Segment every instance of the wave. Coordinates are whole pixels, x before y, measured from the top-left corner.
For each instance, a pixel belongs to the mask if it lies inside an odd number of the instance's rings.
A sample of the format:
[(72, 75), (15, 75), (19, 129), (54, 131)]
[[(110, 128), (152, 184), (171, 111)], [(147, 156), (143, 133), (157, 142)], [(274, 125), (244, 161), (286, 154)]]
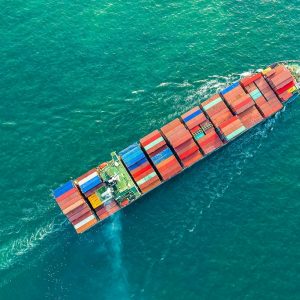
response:
[(142, 89), (140, 90), (135, 90), (130, 93), (134, 94), (140, 94), (145, 92), (146, 91)]
[(192, 84), (187, 81), (183, 81), (182, 83), (170, 82), (164, 82), (160, 83), (157, 87), (159, 88), (160, 87), (165, 87), (169, 86), (180, 87), (190, 87), (194, 85)]
[(61, 231), (63, 226), (62, 226), (65, 221), (61, 223), (55, 223), (55, 219), (49, 223), (37, 229), (33, 232), (22, 237), (14, 240), (7, 244), (2, 245), (0, 249), (0, 270), (3, 271), (8, 269), (20, 261), (21, 258), (32, 251), (41, 244), (41, 241), (45, 240), (48, 236), (54, 233), (54, 232)]

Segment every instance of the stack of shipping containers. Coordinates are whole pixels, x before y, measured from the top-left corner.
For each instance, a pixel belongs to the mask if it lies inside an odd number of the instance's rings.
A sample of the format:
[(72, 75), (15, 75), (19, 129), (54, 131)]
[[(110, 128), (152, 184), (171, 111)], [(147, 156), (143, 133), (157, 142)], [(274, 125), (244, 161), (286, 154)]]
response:
[(158, 186), (161, 182), (156, 172), (148, 160), (138, 143), (135, 143), (120, 152), (119, 154), (122, 158), (123, 161), (131, 175), (141, 191), (144, 193)]
[(161, 130), (164, 135), (174, 150), (181, 163), (185, 167), (189, 167), (203, 157), (199, 150), (198, 146), (193, 139), (191, 134), (185, 127), (178, 118), (162, 127)]
[(222, 134), (226, 140), (227, 141), (229, 141), (233, 139), (239, 135), (246, 130), (246, 128), (241, 121), (238, 116), (234, 116), (229, 119), (225, 121), (219, 125), (219, 129)]
[(194, 137), (194, 138), (205, 155), (210, 153), (223, 145), (223, 143), (216, 132), (215, 129), (211, 123), (206, 117), (202, 110), (198, 106), (193, 108), (181, 116), (182, 121), (184, 122), (186, 126)]
[(221, 90), (221, 94), (233, 113), (235, 114), (239, 114), (243, 112), (249, 108), (255, 105), (254, 101), (253, 100), (250, 96), (250, 95), (245, 92), (243, 88), (239, 85), (239, 82), (236, 82), (222, 91)]
[(67, 217), (74, 227), (78, 234), (83, 232), (97, 223), (97, 219), (89, 206), (85, 201), (78, 189), (73, 183), (73, 181), (69, 181), (54, 191), (54, 196), (58, 204), (63, 212)]
[(282, 102), (284, 102), (291, 98), (296, 90), (296, 83), (290, 72), (285, 66), (281, 65), (280, 65), (278, 66), (277, 66), (273, 69), (269, 68), (265, 70), (264, 71), (268, 81), (271, 86), (276, 92)]
[(182, 169), (182, 168), (178, 161), (171, 150), (166, 143), (166, 141), (158, 130), (155, 130), (140, 140), (141, 145), (150, 158), (155, 167), (163, 180), (167, 180), (172, 177), (179, 173)]
[(201, 107), (203, 111), (207, 114), (214, 126), (217, 127), (223, 122), (227, 120), (233, 116), (233, 115), (219, 94), (215, 94), (207, 100), (201, 103)]
[(278, 111), (283, 107), (273, 91), (268, 84), (260, 72), (250, 77), (247, 77), (241, 80), (241, 84), (244, 88), (250, 95), (255, 102), (256, 107), (260, 112), (264, 118), (266, 118), (272, 115)]
[[(202, 108), (209, 117), (214, 125), (224, 137), (225, 141), (229, 141), (237, 136), (246, 130), (246, 128), (237, 116), (234, 116), (220, 95), (216, 94), (201, 104)], [(239, 91), (237, 93), (231, 92), (238, 86), (235, 84), (226, 89), (223, 92), (224, 95), (228, 93), (227, 98), (230, 99), (231, 107), (235, 107), (235, 111), (240, 111), (242, 108), (247, 109), (249, 104), (248, 100), (244, 102), (239, 100), (238, 93), (242, 94), (240, 95), (246, 94), (238, 89)], [(238, 101), (234, 101), (235, 98)]]

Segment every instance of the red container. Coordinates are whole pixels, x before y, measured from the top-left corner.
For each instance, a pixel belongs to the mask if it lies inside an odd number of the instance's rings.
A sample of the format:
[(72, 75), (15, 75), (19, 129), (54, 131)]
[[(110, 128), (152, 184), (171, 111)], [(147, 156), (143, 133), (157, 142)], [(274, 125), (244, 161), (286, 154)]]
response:
[(76, 187), (73, 187), (72, 189), (61, 195), (61, 196), (56, 198), (56, 200), (58, 203), (62, 201), (64, 199), (68, 197), (72, 194), (79, 191), (78, 190)]
[(253, 107), (251, 107), (245, 111), (239, 114), (239, 117), (242, 122), (246, 128), (250, 128), (261, 122), (263, 119), (263, 117), (254, 105)]
[[(181, 152), (183, 153), (178, 154), (180, 158), (182, 161), (187, 158), (195, 152), (200, 152), (198, 151), (199, 149), (198, 147), (195, 143), (195, 145), (189, 148), (184, 151)], [(202, 156), (199, 156), (199, 160), (201, 157)]]
[(233, 115), (230, 111), (230, 110), (226, 108), (227, 109), (220, 111), (222, 112), (217, 113), (210, 117), (211, 120), (215, 127), (217, 127), (222, 123), (227, 120), (231, 118)]
[(221, 124), (220, 124), (219, 128), (222, 129), (226, 127), (232, 123), (238, 120), (238, 116), (234, 116), (229, 119), (225, 121)]
[(78, 218), (73, 221), (72, 222), (73, 225), (75, 225), (79, 223), (89, 217), (93, 215), (94, 214), (90, 211), (82, 215)]
[(257, 73), (257, 74), (252, 75), (244, 78), (240, 80), (240, 84), (244, 87), (248, 86), (256, 80), (260, 78), (261, 76), (262, 78), (262, 74), (261, 73)]
[(149, 169), (145, 171), (141, 174), (140, 174), (137, 176), (133, 176), (133, 177), (136, 182), (142, 179), (148, 175), (154, 172), (155, 173), (154, 169), (150, 166), (150, 169)]
[(149, 166), (151, 167), (150, 163), (147, 161), (143, 163), (143, 164), (136, 168), (132, 171), (131, 172), (132, 175), (134, 176), (142, 173), (142, 172), (140, 173), (140, 171), (144, 170), (145, 168), (149, 168)]
[(140, 143), (144, 146), (148, 145), (149, 144), (154, 141), (160, 137), (161, 137), (160, 131), (156, 130), (152, 132), (144, 137), (145, 138), (140, 139)]
[[(189, 167), (198, 161), (204, 156), (197, 150), (198, 151), (195, 151), (190, 154), (184, 158), (182, 160), (183, 164), (185, 167)], [(199, 149), (198, 147), (197, 145), (197, 149)]]
[(165, 145), (166, 145), (165, 139), (157, 144), (146, 150), (145, 147), (149, 145), (151, 143), (160, 138), (163, 138), (161, 134), (158, 130), (156, 130), (154, 131), (140, 140), (140, 142), (144, 149), (149, 155), (154, 152), (156, 151)]
[(290, 82), (284, 86), (276, 90), (277, 93), (280, 94), (295, 86), (294, 82), (292, 81)]
[(238, 114), (242, 112), (255, 105), (254, 101), (252, 99), (249, 95), (244, 95), (239, 99), (235, 101), (232, 105), (232, 108), (235, 113)]
[(64, 210), (72, 205), (77, 202), (81, 200), (82, 200), (84, 199), (80, 196), (82, 195), (75, 194), (70, 196), (69, 197), (69, 198), (62, 201), (64, 202), (59, 203), (60, 208), (63, 210)]
[(161, 130), (166, 136), (167, 132), (169, 132), (171, 130), (172, 130), (178, 126), (182, 125), (182, 124), (178, 118), (174, 120), (165, 125), (161, 128)]
[(197, 140), (198, 145), (199, 145), (202, 150), (204, 154), (208, 154), (213, 151), (222, 146), (223, 144), (218, 134), (214, 131), (215, 132), (211, 132)]
[(250, 107), (255, 105), (255, 104), (251, 97), (247, 94), (246, 93), (243, 88), (239, 85), (232, 90), (225, 94), (223, 96), (225, 100), (231, 108), (234, 113), (238, 114), (244, 111)]
[[(72, 211), (72, 213), (67, 214), (67, 216), (70, 222), (75, 222), (75, 220), (79, 219), (81, 217), (86, 214), (91, 212), (90, 208), (86, 205), (85, 205), (78, 207), (76, 210)], [(78, 211), (77, 210), (78, 208), (82, 210)], [(77, 211), (76, 213), (73, 211)], [(83, 207), (82, 209), (80, 208)]]
[[(177, 154), (180, 159), (183, 166), (185, 167), (189, 166), (194, 160), (196, 156), (193, 152), (198, 152), (197, 158), (200, 159), (202, 156), (197, 145), (193, 139), (191, 134), (185, 127), (182, 123), (179, 123), (175, 120), (162, 127), (162, 131)], [(188, 160), (189, 156), (191, 156), (191, 161)], [(203, 120), (203, 118), (200, 119)]]

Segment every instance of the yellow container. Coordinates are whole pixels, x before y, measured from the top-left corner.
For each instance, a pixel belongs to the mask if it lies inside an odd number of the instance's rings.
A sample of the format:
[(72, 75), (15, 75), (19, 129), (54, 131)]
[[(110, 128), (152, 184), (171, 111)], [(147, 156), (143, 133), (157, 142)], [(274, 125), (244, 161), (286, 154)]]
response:
[(272, 70), (269, 66), (268, 68), (267, 68), (261, 72), (264, 74), (264, 75), (268, 73), (268, 72)]
[(293, 93), (295, 90), (296, 92), (296, 87), (295, 86), (291, 87), (289, 90), (288, 88), (288, 92)]
[(101, 199), (99, 198), (97, 194), (93, 194), (89, 196), (88, 199), (93, 208), (95, 208), (99, 207), (102, 203)]

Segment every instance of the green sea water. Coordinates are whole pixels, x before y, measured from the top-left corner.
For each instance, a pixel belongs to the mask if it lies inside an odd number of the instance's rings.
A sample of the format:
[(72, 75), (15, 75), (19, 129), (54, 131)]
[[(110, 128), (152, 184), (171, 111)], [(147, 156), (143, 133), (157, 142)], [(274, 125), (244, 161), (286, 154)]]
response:
[(241, 76), (245, 72), (250, 72), (279, 60), (300, 59), (300, 2), (295, 0), (231, 1), (222, 0), (152, 1), (111, 0), (93, 1), (1, 0), (0, 5), (0, 132), (0, 205), (0, 299), (141, 299), (145, 300), (202, 299), (300, 299), (300, 101), (294, 102), (276, 116), (144, 197), (103, 224), (95, 227), (84, 235), (77, 236), (51, 197), (52, 189), (108, 159), (110, 151), (121, 150), (144, 135), (171, 120)]

